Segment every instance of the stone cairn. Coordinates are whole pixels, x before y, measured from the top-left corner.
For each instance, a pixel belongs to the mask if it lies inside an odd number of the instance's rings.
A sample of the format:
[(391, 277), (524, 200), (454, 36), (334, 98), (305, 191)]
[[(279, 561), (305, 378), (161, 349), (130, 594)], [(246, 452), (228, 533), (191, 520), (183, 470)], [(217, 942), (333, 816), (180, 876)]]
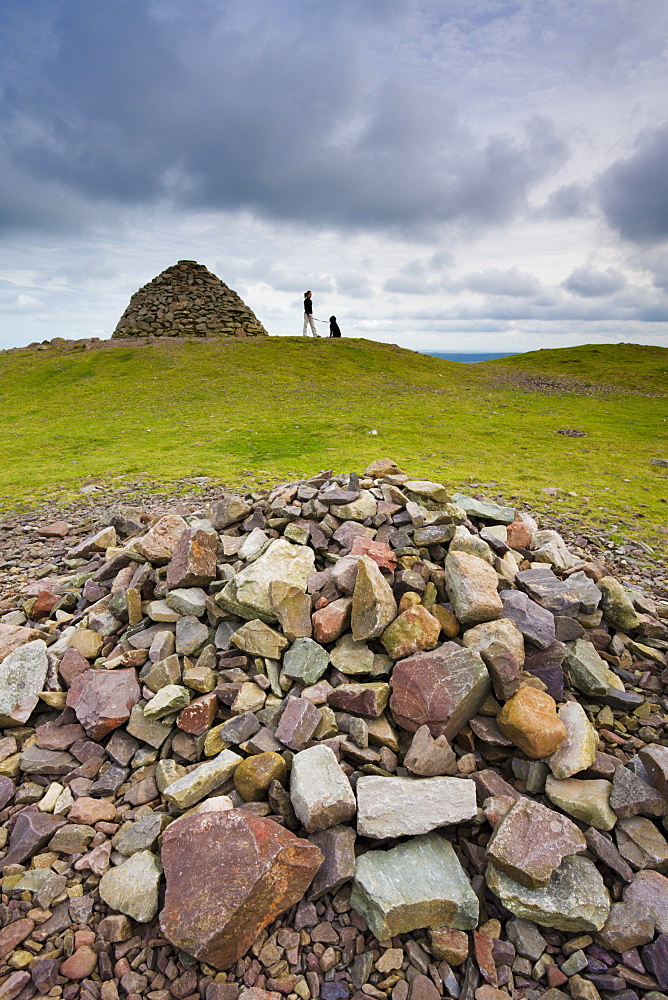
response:
[(133, 295), (111, 338), (146, 337), (150, 336), (181, 337), (247, 337), (268, 336), (267, 332), (250, 309), (237, 294), (204, 266), (194, 261), (183, 260), (168, 268)]
[[(600, 563), (577, 561), (556, 531), (538, 527), (531, 515), (406, 476), (391, 460), (375, 460), (361, 476), (326, 473), (261, 494), (223, 495), (204, 511), (181, 506), (152, 518), (139, 508), (113, 507), (105, 526), (70, 549), (63, 575), (34, 581), (0, 621), (0, 802), (1, 816), (0, 999), (27, 1000), (37, 994), (67, 1000), (282, 1000), (435, 1000), (442, 995), (463, 1000), (659, 999), (668, 985), (668, 749), (666, 745), (668, 603), (626, 590)], [(43, 529), (66, 536), (63, 524)]]

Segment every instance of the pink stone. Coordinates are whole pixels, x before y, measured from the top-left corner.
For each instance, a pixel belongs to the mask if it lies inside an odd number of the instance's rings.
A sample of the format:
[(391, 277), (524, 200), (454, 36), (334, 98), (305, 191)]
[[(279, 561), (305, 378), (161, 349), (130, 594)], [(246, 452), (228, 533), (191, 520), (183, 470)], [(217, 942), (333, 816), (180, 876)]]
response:
[(6, 658), (11, 652), (23, 645), (41, 637), (41, 633), (37, 630), (20, 626), (11, 625), (0, 622), (0, 662)]
[(335, 641), (349, 628), (351, 614), (352, 600), (349, 596), (336, 600), (317, 610), (312, 614), (313, 636), (318, 643), (326, 643)]
[(522, 521), (512, 521), (507, 527), (507, 543), (509, 547), (514, 549), (521, 548), (525, 549), (529, 547), (531, 540), (532, 532), (530, 527)]
[(75, 678), (69, 689), (66, 702), (74, 711), (90, 738), (99, 740), (129, 719), (132, 708), (140, 700), (141, 694), (135, 669), (127, 668), (112, 671), (89, 669)]
[(97, 966), (98, 957), (91, 947), (84, 945), (76, 950), (73, 954), (62, 963), (59, 970), (60, 975), (72, 980), (84, 979), (91, 975)]
[(90, 668), (88, 660), (84, 657), (75, 649), (71, 647), (65, 651), (58, 666), (58, 670), (61, 677), (65, 684), (69, 687), (75, 678)]
[(363, 536), (359, 535), (355, 539), (350, 554), (353, 555), (366, 555), (373, 559), (380, 568), (393, 572), (397, 564), (396, 556), (390, 546), (385, 543), (379, 542)]
[(428, 725), (432, 736), (444, 735), (451, 741), (469, 720), (476, 714), (490, 691), (489, 675), (479, 654), (448, 641), (434, 651), (417, 653), (395, 663), (391, 681), (392, 691), (390, 706), (398, 724), (413, 733), (422, 725)]
[(112, 821), (116, 813), (116, 807), (111, 799), (100, 799), (83, 796), (75, 801), (68, 814), (68, 821), (91, 825), (101, 821)]
[(276, 739), (293, 750), (300, 750), (304, 748), (312, 736), (322, 719), (321, 713), (314, 705), (302, 698), (290, 698), (283, 712), (275, 733)]

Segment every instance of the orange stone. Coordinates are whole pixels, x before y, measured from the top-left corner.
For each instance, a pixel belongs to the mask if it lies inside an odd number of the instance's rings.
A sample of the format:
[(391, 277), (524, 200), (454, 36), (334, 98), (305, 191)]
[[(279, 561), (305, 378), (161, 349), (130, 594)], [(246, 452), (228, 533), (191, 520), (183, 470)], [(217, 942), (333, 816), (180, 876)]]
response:
[(557, 750), (567, 735), (566, 727), (557, 715), (555, 700), (548, 694), (535, 688), (526, 686), (519, 689), (503, 706), (497, 717), (497, 722), (502, 732), (523, 752), (531, 758), (541, 758), (551, 754)]

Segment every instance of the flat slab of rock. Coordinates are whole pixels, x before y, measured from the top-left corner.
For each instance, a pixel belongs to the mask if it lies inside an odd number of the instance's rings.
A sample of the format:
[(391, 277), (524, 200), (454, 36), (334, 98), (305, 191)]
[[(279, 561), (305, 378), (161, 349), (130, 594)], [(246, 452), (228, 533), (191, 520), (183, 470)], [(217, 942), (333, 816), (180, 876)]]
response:
[(162, 565), (168, 563), (172, 556), (178, 540), (188, 529), (188, 524), (180, 515), (168, 514), (160, 518), (143, 537), (135, 542), (134, 548), (153, 563)]
[(167, 939), (178, 948), (218, 969), (227, 969), (244, 955), (263, 928), (282, 912), (300, 900), (310, 885), (324, 857), (315, 844), (301, 839), (272, 821), (240, 809), (188, 816), (170, 825), (163, 835), (162, 856), (166, 881), (165, 905), (160, 915), (160, 927)]
[(77, 718), (91, 739), (99, 740), (128, 720), (133, 707), (140, 701), (141, 693), (135, 668), (127, 668), (110, 671), (89, 669), (75, 677), (67, 693), (66, 704), (75, 711)]
[(123, 864), (109, 870), (103, 875), (99, 885), (100, 897), (113, 909), (121, 912), (141, 923), (149, 923), (158, 911), (158, 890), (162, 869), (160, 859), (149, 851), (144, 850), (134, 854)]
[(310, 574), (314, 571), (315, 555), (311, 547), (293, 544), (285, 539), (275, 539), (261, 556), (234, 577), (216, 597), (216, 601), (221, 607), (246, 619), (258, 618), (268, 624), (278, 620), (271, 597), (270, 588), (273, 581), (279, 580), (297, 587), (305, 593)]
[(289, 644), (285, 637), (258, 619), (248, 621), (230, 636), (230, 642), (239, 649), (252, 655), (279, 659)]
[(601, 598), (601, 592), (594, 582), (582, 572), (577, 572), (564, 580), (560, 579), (547, 567), (522, 571), (517, 574), (516, 581), (530, 596), (555, 615), (575, 617), (581, 612), (590, 613), (596, 610)]
[(500, 596), (503, 604), (503, 613), (505, 617), (511, 619), (526, 640), (541, 649), (547, 649), (555, 639), (555, 623), (554, 614), (549, 610), (539, 605), (523, 592), (518, 590), (507, 590), (501, 592)]
[(498, 582), (496, 571), (485, 561), (467, 553), (455, 551), (448, 554), (445, 561), (445, 581), (447, 590), (459, 623), (472, 625), (500, 618), (503, 613), (503, 606), (497, 590)]
[(369, 851), (359, 857), (351, 895), (351, 906), (363, 916), (378, 941), (424, 927), (436, 928), (446, 926), (467, 930), (477, 927), (479, 908), (478, 900), (450, 842), (433, 833), (411, 839), (388, 851)]
[(428, 725), (432, 736), (444, 735), (450, 741), (479, 710), (490, 691), (490, 677), (479, 654), (452, 643), (446, 643), (434, 651), (415, 654), (395, 664), (391, 681), (392, 690), (390, 705), (396, 721), (405, 729), (414, 733), (421, 725)]
[(298, 818), (308, 833), (316, 832), (348, 821), (354, 816), (356, 809), (355, 797), (347, 777), (339, 765), (333, 750), (321, 744), (304, 750), (294, 755), (291, 774), (290, 794), (293, 807)]
[(511, 524), (515, 518), (515, 509), (510, 507), (497, 504), (493, 502), (479, 500), (461, 493), (454, 493), (451, 501), (463, 509), (468, 517), (474, 517), (497, 524)]
[(0, 726), (7, 727), (24, 725), (28, 720), (39, 700), (38, 695), (44, 688), (48, 666), (46, 644), (43, 639), (35, 639), (20, 646), (7, 654), (0, 663)]
[(550, 927), (569, 932), (587, 932), (600, 930), (604, 925), (609, 913), (611, 901), (601, 876), (592, 862), (585, 858), (574, 855), (566, 858), (554, 872), (548, 885), (533, 889), (527, 888), (491, 864), (487, 867), (486, 878), (489, 888), (500, 899), (504, 906), (517, 916)]
[(487, 845), (486, 856), (495, 866), (528, 888), (536, 888), (548, 884), (553, 872), (567, 856), (584, 852), (587, 848), (585, 837), (576, 825), (566, 817), (527, 797), (521, 797), (511, 807), (503, 820), (498, 824)]
[(454, 777), (433, 777), (417, 779), (399, 777), (361, 776), (358, 780), (356, 788), (358, 807), (357, 826), (358, 834), (378, 839), (425, 834), (441, 826), (465, 822), (475, 817), (477, 811), (475, 786), (471, 780)]

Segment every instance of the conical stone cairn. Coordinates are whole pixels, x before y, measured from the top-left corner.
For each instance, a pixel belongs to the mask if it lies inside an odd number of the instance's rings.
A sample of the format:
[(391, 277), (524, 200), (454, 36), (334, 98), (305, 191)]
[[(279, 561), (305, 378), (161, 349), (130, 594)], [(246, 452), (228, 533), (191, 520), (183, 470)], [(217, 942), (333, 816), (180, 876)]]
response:
[(169, 267), (133, 295), (111, 338), (148, 337), (247, 337), (268, 336), (267, 332), (251, 310), (236, 293), (203, 265), (191, 260), (180, 260), (177, 264)]

